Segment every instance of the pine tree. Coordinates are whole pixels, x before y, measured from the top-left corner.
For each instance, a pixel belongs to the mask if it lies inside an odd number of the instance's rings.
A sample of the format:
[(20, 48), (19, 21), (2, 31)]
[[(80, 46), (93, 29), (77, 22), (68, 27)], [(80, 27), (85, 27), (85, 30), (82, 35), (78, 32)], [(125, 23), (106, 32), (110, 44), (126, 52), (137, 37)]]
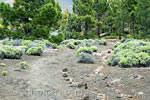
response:
[[(61, 9), (58, 3), (55, 2), (55, 0), (16, 0), (14, 1), (14, 5), (15, 6), (11, 7), (7, 4), (3, 3), (0, 4), (0, 13), (2, 17), (3, 21), (4, 19), (5, 24), (11, 26), (11, 28), (16, 30), (20, 30), (24, 33), (27, 34), (33, 35), (37, 37), (38, 38), (47, 37), (49, 33), (50, 28), (56, 24), (59, 19), (61, 19)], [(21, 26), (21, 29), (20, 28)]]

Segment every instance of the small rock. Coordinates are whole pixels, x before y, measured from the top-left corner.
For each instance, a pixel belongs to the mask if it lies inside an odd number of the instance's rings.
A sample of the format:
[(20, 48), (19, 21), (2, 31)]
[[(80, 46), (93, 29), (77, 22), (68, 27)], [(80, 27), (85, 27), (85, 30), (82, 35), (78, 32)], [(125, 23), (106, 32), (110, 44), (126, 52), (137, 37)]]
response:
[(116, 98), (123, 98), (120, 96), (116, 96)]
[(105, 80), (109, 77), (107, 76), (102, 79), (103, 80)]
[(105, 100), (106, 97), (105, 94), (97, 94), (97, 98), (99, 99), (96, 100)]
[(68, 68), (64, 68), (63, 71), (63, 72), (67, 72), (68, 70)]
[(65, 73), (64, 75), (63, 73), (63, 77), (67, 77), (69, 76)]
[(112, 84), (117, 83), (118, 83), (122, 80), (120, 79), (113, 79), (115, 80), (111, 81)]
[(133, 96), (132, 95), (128, 95), (128, 98), (133, 98)]
[(135, 74), (130, 74), (132, 75), (128, 75), (130, 79), (143, 79), (145, 78), (141, 75)]
[(138, 92), (139, 95), (143, 95), (145, 93), (141, 92)]
[(111, 53), (110, 49), (108, 52), (109, 53)]
[(70, 81), (70, 79), (65, 79), (66, 81)]
[(82, 88), (87, 89), (88, 87), (87, 83), (81, 82), (79, 83), (78, 84), (78, 88)]
[(81, 99), (79, 100), (90, 100), (89, 96), (87, 96)]

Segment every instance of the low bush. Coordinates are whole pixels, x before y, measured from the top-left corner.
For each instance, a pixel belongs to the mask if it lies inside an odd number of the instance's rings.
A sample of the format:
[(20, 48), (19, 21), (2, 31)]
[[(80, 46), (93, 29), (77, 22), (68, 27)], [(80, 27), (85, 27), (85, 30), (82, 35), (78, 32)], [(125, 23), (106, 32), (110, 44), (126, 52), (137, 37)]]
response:
[(13, 59), (20, 59), (23, 54), (22, 50), (18, 48), (10, 46), (2, 46), (0, 49), (0, 58), (4, 58)]
[(139, 40), (132, 40), (126, 39), (128, 40), (121, 40), (119, 43), (118, 42), (114, 48), (114, 52), (110, 59), (108, 60), (108, 64), (114, 66), (118, 65), (122, 67), (145, 67), (150, 65), (150, 42), (147, 42)]
[(5, 76), (6, 76), (8, 72), (6, 71), (2, 71), (2, 75)]
[(81, 52), (78, 57), (78, 63), (85, 63), (89, 64), (90, 63), (94, 63), (94, 58), (92, 54), (86, 53)]
[(22, 46), (24, 46), (28, 47), (29, 44), (33, 42), (30, 40), (23, 40), (22, 42)]
[(91, 46), (90, 49), (92, 52), (97, 52), (98, 50), (99, 49), (95, 46)]
[(41, 56), (43, 52), (43, 48), (39, 47), (31, 47), (33, 48), (29, 48), (26, 52), (27, 55), (36, 55)]
[(13, 45), (13, 41), (11, 40), (5, 40), (4, 42), (3, 40), (3, 45)]
[(0, 67), (1, 66), (5, 67), (7, 65), (4, 63), (0, 63)]
[(73, 44), (75, 43), (70, 42), (67, 44), (67, 48), (68, 47), (71, 49), (75, 49), (76, 47), (77, 46)]
[(24, 61), (19, 63), (16, 65), (22, 69), (26, 69), (26, 68), (28, 65), (28, 63)]
[(61, 42), (61, 46), (62, 45), (68, 46), (68, 44), (71, 45), (75, 45), (77, 47), (90, 47), (94, 44), (104, 45), (108, 45), (107, 44), (105, 40), (101, 40), (97, 39), (95, 40), (91, 39), (77, 40), (72, 39), (68, 40), (63, 40), (65, 41)]
[(81, 47), (77, 50), (76, 55), (77, 56), (81, 55), (79, 54), (82, 53), (87, 53), (92, 54), (92, 52), (90, 48), (88, 47)]
[(53, 33), (55, 34), (50, 34), (49, 41), (50, 39), (50, 42), (58, 44), (62, 42), (63, 40), (64, 42), (64, 35), (61, 33)]

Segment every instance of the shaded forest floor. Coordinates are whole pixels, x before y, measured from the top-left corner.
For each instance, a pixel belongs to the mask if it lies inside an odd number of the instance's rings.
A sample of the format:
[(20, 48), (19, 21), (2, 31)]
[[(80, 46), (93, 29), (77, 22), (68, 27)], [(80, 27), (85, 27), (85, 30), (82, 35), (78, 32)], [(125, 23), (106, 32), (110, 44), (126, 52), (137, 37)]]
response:
[[(41, 56), (28, 56), (24, 55), (21, 60), (12, 60), (8, 59), (0, 60), (0, 62), (5, 63), (7, 67), (0, 67), (0, 72), (4, 70), (8, 70), (8, 75), (4, 76), (0, 75), (0, 100), (150, 100), (150, 95), (149, 97), (150, 89), (150, 68), (124, 68), (108, 66), (106, 62), (112, 54), (112, 48), (115, 43), (115, 40), (108, 40), (108, 46), (97, 46), (100, 50), (94, 54), (95, 62), (94, 64), (85, 64), (77, 63), (77, 60), (75, 56), (76, 49), (74, 50), (69, 49), (59, 50), (55, 50), (53, 49), (46, 52)], [(15, 65), (21, 61), (28, 61), (29, 65), (26, 70), (21, 70)]]

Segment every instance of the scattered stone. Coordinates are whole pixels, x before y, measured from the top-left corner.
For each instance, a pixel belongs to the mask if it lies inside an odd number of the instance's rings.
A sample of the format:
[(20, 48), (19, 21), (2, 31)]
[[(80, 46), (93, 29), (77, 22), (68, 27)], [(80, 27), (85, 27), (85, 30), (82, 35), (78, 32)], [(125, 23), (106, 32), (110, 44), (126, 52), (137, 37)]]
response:
[(99, 67), (95, 70), (94, 71), (95, 74), (100, 74), (102, 69), (105, 67), (101, 66)]
[(68, 68), (64, 68), (63, 71), (64, 72), (68, 72)]
[(145, 78), (141, 75), (136, 74), (132, 74), (127, 76), (131, 79), (143, 79)]
[(116, 96), (116, 98), (123, 98), (120, 96)]
[(67, 77), (69, 76), (65, 73), (64, 72), (63, 77)]
[(113, 79), (115, 80), (111, 81), (112, 84), (117, 83), (118, 83), (122, 80), (120, 79)]
[(105, 94), (97, 94), (97, 99), (95, 100), (105, 100), (106, 98)]
[(79, 100), (91, 100), (89, 96), (87, 96), (81, 99)]
[(111, 53), (110, 49), (108, 52), (109, 53)]
[(19, 69), (15, 69), (17, 70), (13, 70), (16, 71), (21, 72), (21, 70)]
[(138, 92), (139, 95), (143, 95), (145, 93), (141, 92)]
[(81, 88), (87, 89), (88, 87), (87, 83), (83, 82), (78, 83), (78, 86), (76, 87)]
[(109, 77), (107, 76), (102, 79), (103, 80), (105, 80)]
[(70, 81), (70, 79), (65, 79), (66, 81)]

